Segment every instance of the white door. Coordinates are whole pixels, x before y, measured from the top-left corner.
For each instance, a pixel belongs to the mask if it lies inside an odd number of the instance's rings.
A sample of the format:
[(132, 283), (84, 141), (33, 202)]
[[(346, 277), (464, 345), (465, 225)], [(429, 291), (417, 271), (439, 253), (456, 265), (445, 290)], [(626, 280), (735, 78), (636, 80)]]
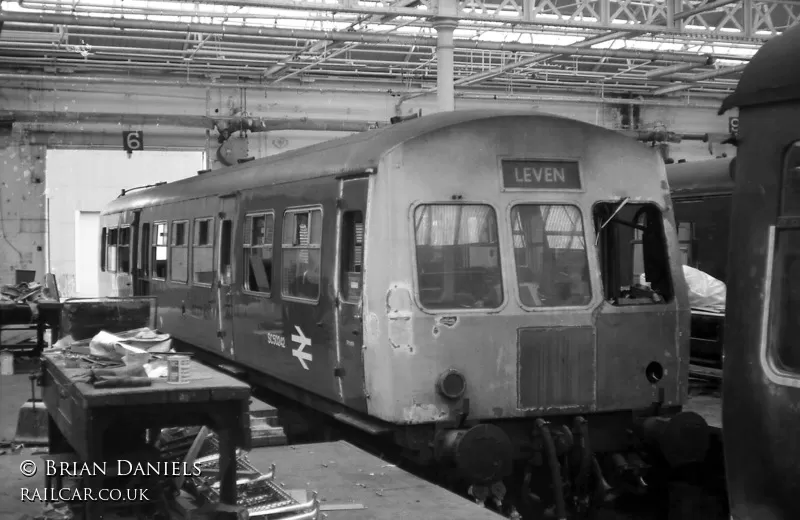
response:
[(76, 297), (94, 297), (98, 295), (99, 289), (98, 283), (99, 271), (99, 235), (100, 211), (76, 211), (75, 224), (75, 255)]

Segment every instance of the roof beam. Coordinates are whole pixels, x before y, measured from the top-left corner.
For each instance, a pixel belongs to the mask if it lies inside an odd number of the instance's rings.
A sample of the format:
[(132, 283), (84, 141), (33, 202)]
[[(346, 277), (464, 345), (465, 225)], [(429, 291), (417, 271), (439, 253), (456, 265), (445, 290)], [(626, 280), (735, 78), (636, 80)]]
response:
[[(186, 23), (114, 18), (86, 17), (52, 14), (35, 14), (11, 12), (0, 12), (0, 22), (13, 22), (92, 27), (108, 27), (122, 29), (160, 30), (182, 32), (195, 32), (207, 34), (229, 34), (247, 36), (293, 39), (306, 39), (381, 44), (423, 45), (436, 48), (436, 38), (390, 34), (381, 34), (357, 32), (301, 30), (239, 25), (222, 25), (195, 23)], [(454, 39), (454, 48), (508, 51), (624, 58), (632, 59), (705, 63), (708, 57), (688, 53), (644, 51), (625, 49), (603, 49), (583, 48), (575, 46), (560, 46)], [(748, 57), (739, 57), (725, 56), (726, 59), (749, 61)]]
[[(757, 0), (764, 18), (768, 19), (769, 23), (750, 19), (751, 26), (743, 27), (727, 20), (722, 27), (707, 23), (703, 29), (694, 28), (689, 30), (674, 22), (692, 16), (696, 16), (725, 5), (734, 4), (737, 0), (721, 0), (690, 10), (671, 15), (666, 3), (655, 0), (635, 2), (631, 6), (615, 0), (598, 0), (597, 17), (586, 9), (586, 2), (552, 2), (550, 8), (545, 11), (530, 8), (525, 0), (489, 0), (478, 3), (484, 8), (475, 10), (475, 0), (459, 0), (457, 19), (467, 21), (478, 21), (511, 24), (520, 27), (553, 27), (598, 30), (618, 30), (622, 27), (633, 32), (695, 39), (722, 36), (729, 41), (755, 42), (768, 40), (773, 35), (757, 34), (756, 29), (765, 26), (775, 27), (775, 32), (780, 32), (792, 24), (791, 20), (781, 16), (784, 9), (792, 12), (795, 16), (800, 15), (800, 5), (791, 5), (784, 0)], [(439, 16), (437, 2), (421, 1), (425, 9), (400, 4), (366, 3), (341, 0), (322, 2), (315, 0), (200, 0), (202, 4), (266, 8), (337, 13), (412, 17), (425, 19)], [(733, 7), (739, 19), (747, 15), (745, 8), (740, 5)], [(620, 6), (611, 6), (612, 2)]]
[(709, 2), (692, 9), (675, 13), (673, 17), (676, 20), (681, 20), (706, 12), (711, 11), (724, 6), (738, 2), (740, 0), (718, 0), (713, 2)]

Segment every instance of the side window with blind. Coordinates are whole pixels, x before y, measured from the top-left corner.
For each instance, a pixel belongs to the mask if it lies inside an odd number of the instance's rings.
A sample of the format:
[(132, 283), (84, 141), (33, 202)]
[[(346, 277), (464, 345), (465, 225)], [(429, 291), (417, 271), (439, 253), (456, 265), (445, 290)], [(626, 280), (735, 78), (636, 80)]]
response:
[(119, 229), (118, 247), (119, 265), (119, 271), (123, 273), (131, 273), (131, 226), (124, 226)]
[(214, 218), (199, 218), (194, 220), (193, 231), (192, 262), (193, 284), (198, 285), (210, 286), (212, 284), (214, 275), (213, 248), (213, 242)]
[(289, 209), (284, 214), (282, 240), (282, 268), (281, 279), (283, 296), (314, 302), (318, 301), (320, 292), (321, 245), (322, 225), (322, 210), (318, 208), (312, 209)]
[(243, 233), (244, 287), (246, 291), (268, 295), (272, 293), (272, 272), (274, 225), (274, 213), (270, 211), (250, 214), (246, 215)]
[(152, 259), (151, 263), (153, 271), (152, 276), (153, 279), (166, 280), (168, 253), (167, 255), (168, 233), (167, 222), (157, 222), (153, 224), (154, 228), (152, 239)]
[(117, 272), (117, 254), (119, 229), (115, 227), (108, 229), (107, 244), (107, 252), (106, 256), (107, 262), (107, 272)]
[(362, 211), (350, 211), (343, 214), (342, 231), (342, 238), (340, 291), (344, 300), (350, 302), (357, 302), (361, 296), (364, 243), (364, 220)]
[(187, 283), (188, 279), (188, 244), (187, 239), (188, 225), (188, 221), (172, 221), (170, 249), (170, 281), (178, 283)]

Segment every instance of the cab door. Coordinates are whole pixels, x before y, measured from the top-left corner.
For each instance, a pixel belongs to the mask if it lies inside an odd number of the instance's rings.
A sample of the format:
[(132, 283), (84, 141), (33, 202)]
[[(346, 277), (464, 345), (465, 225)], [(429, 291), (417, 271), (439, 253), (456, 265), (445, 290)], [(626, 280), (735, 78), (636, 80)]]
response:
[(220, 210), (217, 227), (216, 254), (217, 261), (216, 278), (216, 297), (217, 307), (216, 312), (218, 324), (217, 333), (221, 354), (225, 356), (234, 357), (233, 300), (233, 292), (232, 288), (235, 278), (234, 245), (233, 241), (237, 212), (237, 198), (234, 194), (219, 197)]
[(339, 235), (338, 240), (336, 318), (337, 344), (340, 355), (340, 364), (335, 373), (340, 380), (341, 397), (345, 405), (366, 412), (365, 382), (364, 371), (362, 301), (367, 205), (369, 186), (369, 177), (360, 177), (340, 180), (340, 194), (337, 214)]

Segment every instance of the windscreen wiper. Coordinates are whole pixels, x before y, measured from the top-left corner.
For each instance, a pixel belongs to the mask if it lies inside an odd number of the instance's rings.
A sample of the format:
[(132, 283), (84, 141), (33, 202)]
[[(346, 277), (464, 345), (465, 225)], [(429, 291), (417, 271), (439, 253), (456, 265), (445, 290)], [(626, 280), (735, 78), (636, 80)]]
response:
[(601, 225), (596, 234), (595, 246), (597, 246), (601, 232), (614, 218), (630, 200), (630, 197), (625, 197), (620, 203), (615, 210), (607, 220)]

